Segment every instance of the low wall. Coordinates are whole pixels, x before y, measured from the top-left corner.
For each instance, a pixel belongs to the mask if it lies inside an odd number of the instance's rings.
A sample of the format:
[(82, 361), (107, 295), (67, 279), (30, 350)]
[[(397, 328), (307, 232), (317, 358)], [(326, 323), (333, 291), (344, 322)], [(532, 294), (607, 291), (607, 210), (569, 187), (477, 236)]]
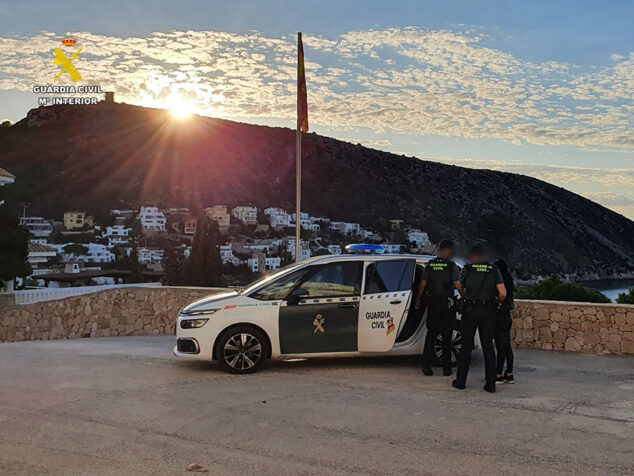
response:
[(634, 305), (598, 304), (551, 301), (532, 301), (518, 300), (513, 315), (512, 340), (517, 347), (550, 350), (560, 350), (580, 352), (610, 354), (634, 354)]
[(20, 306), (16, 306), (0, 312), (0, 342), (58, 339), (85, 337), (127, 336), (174, 334), (176, 317), (179, 310), (185, 305), (204, 296), (226, 290), (217, 288), (202, 288), (168, 287), (154, 288), (135, 287), (113, 289), (85, 295)]
[[(179, 309), (188, 303), (210, 294), (226, 291), (220, 288), (197, 288), (171, 287), (151, 288), (135, 287), (113, 289), (85, 295), (27, 305), (11, 307), (0, 311), (0, 342), (110, 336), (174, 334), (175, 319)], [(513, 315), (512, 340), (516, 347), (596, 353), (634, 354), (634, 305), (595, 304), (548, 301), (532, 301), (518, 300)]]

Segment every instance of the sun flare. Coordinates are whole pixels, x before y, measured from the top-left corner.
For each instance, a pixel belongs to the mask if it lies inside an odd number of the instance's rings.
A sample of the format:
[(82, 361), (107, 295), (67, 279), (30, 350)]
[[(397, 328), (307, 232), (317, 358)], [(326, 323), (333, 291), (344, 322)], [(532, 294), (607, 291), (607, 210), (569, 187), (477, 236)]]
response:
[(192, 115), (192, 110), (189, 105), (183, 102), (179, 103), (175, 103), (171, 104), (169, 108), (172, 115), (176, 118), (181, 119), (185, 119)]

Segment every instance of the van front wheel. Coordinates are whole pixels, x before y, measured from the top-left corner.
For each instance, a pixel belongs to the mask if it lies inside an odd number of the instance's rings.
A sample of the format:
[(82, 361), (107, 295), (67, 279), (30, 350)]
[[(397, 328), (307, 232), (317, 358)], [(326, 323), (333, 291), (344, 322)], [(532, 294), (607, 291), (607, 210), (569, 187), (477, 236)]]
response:
[[(462, 352), (463, 337), (462, 330), (462, 326), (460, 321), (455, 321), (454, 327), (452, 331), (451, 348), (451, 365), (456, 366)], [(434, 346), (435, 364), (441, 366), (443, 361), (443, 348), (442, 335), (438, 334), (434, 340)]]
[(227, 372), (237, 374), (242, 374), (251, 373), (257, 370), (264, 362), (269, 354), (267, 339), (260, 330), (250, 326), (236, 326), (224, 332), (218, 340), (216, 350), (216, 355), (217, 359)]

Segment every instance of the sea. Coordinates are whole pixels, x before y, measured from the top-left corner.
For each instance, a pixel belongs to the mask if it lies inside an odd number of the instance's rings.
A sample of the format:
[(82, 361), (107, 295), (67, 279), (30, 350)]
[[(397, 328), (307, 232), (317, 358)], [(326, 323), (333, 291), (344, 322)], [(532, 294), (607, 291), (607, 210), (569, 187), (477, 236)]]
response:
[(579, 283), (585, 286), (599, 290), (612, 301), (615, 302), (620, 293), (627, 293), (630, 289), (634, 287), (634, 279), (627, 279), (625, 280), (606, 280), (586, 281)]

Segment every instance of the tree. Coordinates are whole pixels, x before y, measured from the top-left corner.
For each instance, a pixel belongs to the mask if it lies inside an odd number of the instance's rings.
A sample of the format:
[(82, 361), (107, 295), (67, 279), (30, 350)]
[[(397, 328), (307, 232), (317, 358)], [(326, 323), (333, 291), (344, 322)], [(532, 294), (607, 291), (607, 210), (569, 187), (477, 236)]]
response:
[(201, 215), (198, 219), (198, 223), (192, 246), (192, 251), (188, 260), (186, 281), (191, 285), (196, 286), (213, 287), (222, 285), (222, 264), (219, 247), (220, 235), (216, 221), (211, 221), (208, 217)]
[(174, 246), (168, 246), (165, 250), (163, 258), (163, 264), (166, 276), (166, 284), (172, 286), (181, 286), (186, 284), (185, 273), (186, 260), (185, 259), (181, 249)]
[(71, 243), (73, 244), (64, 245), (63, 250), (66, 255), (71, 255), (71, 254), (75, 256), (88, 254), (89, 250), (87, 247), (77, 243)]
[(281, 267), (284, 267), (293, 263), (294, 261), (294, 256), (290, 253), (286, 247), (280, 247), (279, 253), (281, 260)]
[(522, 286), (518, 286), (515, 291), (514, 297), (520, 299), (552, 300), (559, 301), (569, 301), (599, 303), (607, 303), (611, 302), (607, 297), (597, 290), (585, 287), (577, 283), (563, 280), (560, 276), (553, 275), (547, 278), (543, 279), (532, 285)]
[(617, 296), (616, 302), (620, 304), (634, 304), (634, 287), (630, 288), (628, 292), (624, 293), (619, 293), (618, 298)]
[(130, 238), (132, 247), (131, 246), (130, 259), (130, 271), (131, 269), (130, 282), (135, 283), (143, 282), (142, 266), (139, 261), (138, 252), (138, 244), (141, 233), (140, 223), (136, 220), (132, 227), (132, 230)]
[(6, 206), (0, 206), (0, 240), (0, 287), (4, 286), (5, 282), (12, 280), (17, 277), (26, 277), (32, 273), (31, 267), (27, 260), (28, 254), (28, 249), (29, 231), (24, 227), (19, 225), (19, 221), (17, 215), (11, 213)]

